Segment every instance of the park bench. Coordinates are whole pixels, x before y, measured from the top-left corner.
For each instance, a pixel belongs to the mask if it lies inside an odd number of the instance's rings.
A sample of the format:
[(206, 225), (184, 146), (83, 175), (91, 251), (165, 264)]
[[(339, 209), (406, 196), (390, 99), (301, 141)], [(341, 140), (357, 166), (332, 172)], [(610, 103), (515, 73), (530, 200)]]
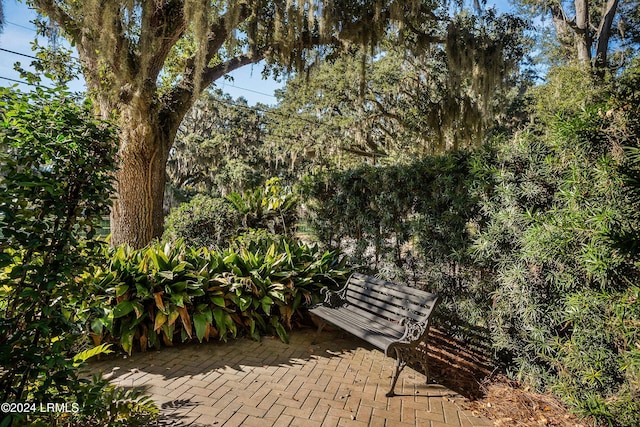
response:
[(430, 323), (430, 317), (438, 301), (438, 296), (428, 292), (396, 284), (354, 272), (350, 277), (344, 287), (337, 291), (326, 290), (326, 296), (324, 302), (310, 309), (310, 312), (318, 318), (317, 337), (325, 325), (329, 323), (362, 339), (385, 352), (385, 356), (396, 357), (396, 367), (390, 390), (385, 396), (390, 397), (395, 395), (394, 391), (397, 380), (401, 372), (408, 363), (412, 366), (420, 365), (429, 381), (427, 350), (427, 341)]

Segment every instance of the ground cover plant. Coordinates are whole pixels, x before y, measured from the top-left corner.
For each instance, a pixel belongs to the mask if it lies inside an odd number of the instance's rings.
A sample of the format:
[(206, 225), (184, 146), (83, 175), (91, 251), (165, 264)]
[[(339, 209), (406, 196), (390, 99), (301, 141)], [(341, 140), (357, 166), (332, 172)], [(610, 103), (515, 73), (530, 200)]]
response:
[(320, 290), (328, 286), (333, 288), (345, 283), (347, 271), (339, 254), (263, 231), (255, 231), (236, 237), (227, 249), (210, 250), (205, 247), (192, 247), (181, 241), (170, 243), (158, 242), (138, 251), (124, 245), (113, 249), (109, 253), (109, 265), (95, 273), (96, 295), (101, 295), (103, 307), (94, 313), (91, 324), (96, 343), (115, 337), (126, 352), (131, 353), (135, 348), (143, 350), (195, 339), (201, 342), (213, 338), (225, 340), (230, 337), (245, 336), (257, 339), (266, 334), (276, 335), (287, 343), (287, 334), (303, 307), (319, 300)]

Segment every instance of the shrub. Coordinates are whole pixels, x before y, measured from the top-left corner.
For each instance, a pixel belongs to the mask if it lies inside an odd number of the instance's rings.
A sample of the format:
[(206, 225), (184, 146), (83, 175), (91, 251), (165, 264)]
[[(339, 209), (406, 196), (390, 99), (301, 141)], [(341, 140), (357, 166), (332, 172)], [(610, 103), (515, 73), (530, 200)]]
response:
[(332, 248), (344, 249), (350, 256), (350, 264), (370, 266), (375, 269), (386, 263), (401, 264), (403, 260), (401, 246), (408, 242), (413, 231), (411, 217), (416, 202), (427, 192), (426, 188), (433, 177), (431, 171), (420, 162), (409, 165), (400, 165), (381, 168), (364, 165), (355, 169), (342, 172), (327, 172), (306, 178), (303, 186), (304, 202), (308, 214), (305, 219), (320, 241)]
[(278, 178), (270, 178), (264, 185), (241, 193), (231, 193), (226, 198), (235, 208), (241, 216), (244, 231), (255, 229), (265, 229), (272, 233), (292, 236), (295, 231), (295, 224), (297, 220), (297, 196), (288, 188), (282, 187)]
[(290, 189), (281, 186), (278, 178), (272, 178), (264, 185), (241, 193), (232, 193), (224, 198), (216, 198), (205, 195), (197, 195), (189, 202), (181, 205), (166, 217), (164, 239), (170, 241), (183, 240), (187, 245), (214, 248), (224, 247), (231, 241), (233, 237), (253, 229), (263, 229), (275, 234), (293, 235), (295, 231), (295, 224), (297, 220), (297, 198)]
[(285, 341), (293, 320), (304, 303), (317, 299), (321, 288), (344, 282), (346, 271), (339, 256), (333, 252), (322, 252), (316, 247), (312, 247), (284, 238), (262, 233), (240, 236), (227, 250), (211, 250), (191, 247), (179, 241), (173, 244), (159, 242), (139, 251), (122, 246), (111, 250), (109, 267), (97, 273), (94, 279), (105, 301), (105, 308), (92, 319), (92, 328), (97, 337), (110, 336), (116, 338), (126, 352), (131, 353), (135, 345), (143, 351), (148, 348), (196, 338), (201, 341), (216, 337), (223, 340), (240, 335), (248, 335), (255, 339), (264, 334), (275, 334)]
[[(444, 297), (435, 322), (443, 322), (466, 339), (488, 338), (496, 358), (512, 376), (539, 390), (552, 390), (582, 415), (595, 417), (601, 424), (634, 426), (639, 416), (638, 339), (640, 320), (637, 301), (640, 194), (638, 104), (633, 102), (640, 79), (636, 71), (617, 84), (617, 98), (609, 99), (609, 91), (591, 84), (582, 92), (574, 86), (571, 104), (549, 98), (570, 89), (553, 80), (550, 87), (538, 89), (545, 110), (530, 128), (512, 137), (502, 137), (476, 150), (415, 161), (411, 164), (360, 168), (320, 176), (306, 184), (311, 223), (324, 243), (335, 247), (351, 239), (364, 250), (353, 252), (361, 263), (384, 274), (416, 279), (413, 286), (425, 286)], [(584, 77), (569, 74), (569, 84), (583, 85)], [(415, 258), (419, 273), (408, 261)]]
[(172, 210), (165, 220), (165, 228), (164, 239), (172, 241), (182, 239), (188, 245), (213, 248), (227, 245), (232, 236), (236, 235), (241, 227), (241, 217), (233, 205), (224, 199), (201, 195), (196, 195), (190, 202), (182, 204), (177, 208)]
[(477, 303), (486, 299), (486, 290), (478, 283), (484, 267), (473, 264), (467, 251), (471, 243), (470, 234), (477, 209), (467, 178), (478, 166), (471, 162), (469, 153), (454, 152), (444, 155), (417, 160), (412, 163), (378, 167), (365, 165), (351, 170), (327, 172), (306, 178), (303, 187), (304, 204), (308, 211), (306, 222), (324, 245), (331, 248), (339, 248), (348, 254), (348, 262), (392, 280), (409, 283), (439, 293), (443, 298), (438, 310), (446, 315), (438, 318), (452, 327), (467, 324), (481, 325), (488, 314), (487, 305)]
[(620, 235), (637, 242), (632, 232), (637, 226), (638, 198), (621, 168), (628, 163), (621, 146), (636, 141), (634, 135), (626, 132), (624, 113), (610, 102), (598, 104), (590, 102), (580, 111), (563, 111), (545, 121), (544, 134), (537, 129), (513, 139), (514, 143), (497, 146), (495, 154), (479, 159), (490, 176), (491, 190), (476, 193), (484, 218), (475, 236), (474, 250), (477, 261), (492, 268), (491, 331), (492, 344), (513, 375), (540, 389), (552, 389), (581, 414), (611, 425), (633, 425), (631, 413), (637, 418), (637, 374), (628, 368), (629, 359), (634, 358), (638, 329), (638, 312), (628, 308), (632, 287), (638, 281), (637, 254), (620, 250)]
[[(0, 237), (0, 401), (5, 402), (63, 402), (67, 404), (85, 402), (84, 388), (78, 377), (78, 358), (74, 359), (74, 345), (85, 333), (85, 314), (92, 309), (93, 303), (89, 289), (83, 286), (82, 278), (100, 258), (102, 242), (93, 239), (100, 219), (108, 208), (114, 168), (114, 131), (108, 124), (95, 121), (88, 106), (80, 104), (63, 90), (38, 88), (29, 94), (8, 89), (0, 89)], [(65, 417), (43, 413), (30, 414), (18, 413), (4, 418), (1, 425), (63, 425)], [(98, 386), (96, 392), (104, 389)]]

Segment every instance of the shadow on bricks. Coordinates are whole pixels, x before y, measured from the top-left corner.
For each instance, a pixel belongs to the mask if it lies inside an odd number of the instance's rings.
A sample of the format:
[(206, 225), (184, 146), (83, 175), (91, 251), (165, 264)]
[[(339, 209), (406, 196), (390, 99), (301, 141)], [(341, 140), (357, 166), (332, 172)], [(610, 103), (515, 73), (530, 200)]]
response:
[(347, 425), (484, 426), (489, 424), (462, 411), (455, 402), (465, 395), (447, 384), (454, 383), (446, 375), (476, 375), (470, 367), (475, 355), (461, 355), (454, 364), (449, 363), (448, 351), (454, 351), (452, 342), (440, 343), (434, 338), (433, 345), (446, 345), (450, 347), (431, 349), (433, 366), (432, 373), (440, 384), (425, 384), (425, 376), (413, 370), (405, 370), (398, 384), (398, 397), (390, 398), (385, 397), (394, 369), (394, 361), (360, 340), (335, 330), (323, 333), (319, 343), (311, 344), (316, 331), (301, 328), (291, 333), (290, 344), (282, 343), (278, 338), (266, 337), (259, 342), (243, 339), (181, 345), (156, 351), (134, 354), (130, 357), (119, 356), (89, 364), (92, 373), (103, 372), (115, 385), (142, 390), (150, 394), (160, 409), (160, 426), (229, 426), (302, 425), (306, 427)]
[[(315, 357), (324, 357), (354, 350), (361, 347), (372, 348), (368, 344), (357, 339), (342, 339), (345, 334), (337, 333), (338, 340), (329, 338), (315, 344), (296, 338), (296, 330), (291, 335), (291, 344), (285, 344), (276, 337), (265, 336), (259, 341), (254, 341), (247, 338), (230, 339), (226, 342), (214, 340), (208, 342), (179, 344), (172, 347), (164, 347), (159, 350), (134, 353), (130, 356), (122, 354), (104, 358), (99, 361), (90, 363), (91, 370), (102, 372), (110, 377), (124, 379), (123, 374), (132, 380), (140, 376), (142, 372), (161, 375), (167, 379), (195, 376), (214, 371), (222, 372), (226, 370), (237, 371), (247, 370), (253, 367), (280, 366), (291, 366), (303, 364)], [(297, 333), (302, 336), (307, 330)]]

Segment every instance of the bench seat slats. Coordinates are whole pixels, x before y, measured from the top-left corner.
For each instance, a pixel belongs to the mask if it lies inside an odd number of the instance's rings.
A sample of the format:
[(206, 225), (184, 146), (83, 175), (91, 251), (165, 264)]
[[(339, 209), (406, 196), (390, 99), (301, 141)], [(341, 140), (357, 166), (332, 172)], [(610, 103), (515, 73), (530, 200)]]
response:
[[(421, 322), (425, 316), (414, 312), (389, 303), (385, 304), (381, 303), (381, 301), (368, 297), (356, 294), (355, 296), (349, 291), (347, 294), (347, 299), (350, 304), (359, 307), (383, 317), (391, 320), (398, 321), (398, 322), (404, 318), (408, 317)], [(398, 303), (398, 300), (393, 300), (394, 303)]]
[(369, 296), (377, 299), (385, 303), (398, 304), (418, 312), (427, 312), (434, 302), (433, 299), (419, 298), (404, 298), (401, 292), (390, 288), (382, 288), (360, 287), (352, 286), (348, 288), (350, 292), (361, 294), (364, 296)]
[(415, 296), (403, 294), (403, 290), (390, 287), (382, 287), (370, 285), (351, 284), (349, 290), (366, 294), (376, 295), (387, 298), (389, 300), (398, 300), (405, 301), (416, 307), (417, 310), (423, 310), (427, 307), (431, 306), (434, 302), (434, 295), (432, 294), (424, 296)]
[(379, 321), (375, 321), (368, 317), (359, 316), (356, 311), (345, 308), (341, 308), (333, 309), (325, 307), (319, 307), (310, 311), (326, 320), (333, 325), (354, 335), (385, 351), (391, 343), (396, 341), (403, 336), (404, 331), (396, 325), (395, 327), (389, 322)]
[(358, 307), (348, 306), (337, 310), (336, 315), (344, 317), (346, 321), (350, 321), (361, 326), (363, 328), (377, 330), (381, 330), (385, 333), (396, 336), (399, 338), (404, 334), (405, 328), (397, 322), (392, 322), (382, 318), (373, 313), (371, 313)]

